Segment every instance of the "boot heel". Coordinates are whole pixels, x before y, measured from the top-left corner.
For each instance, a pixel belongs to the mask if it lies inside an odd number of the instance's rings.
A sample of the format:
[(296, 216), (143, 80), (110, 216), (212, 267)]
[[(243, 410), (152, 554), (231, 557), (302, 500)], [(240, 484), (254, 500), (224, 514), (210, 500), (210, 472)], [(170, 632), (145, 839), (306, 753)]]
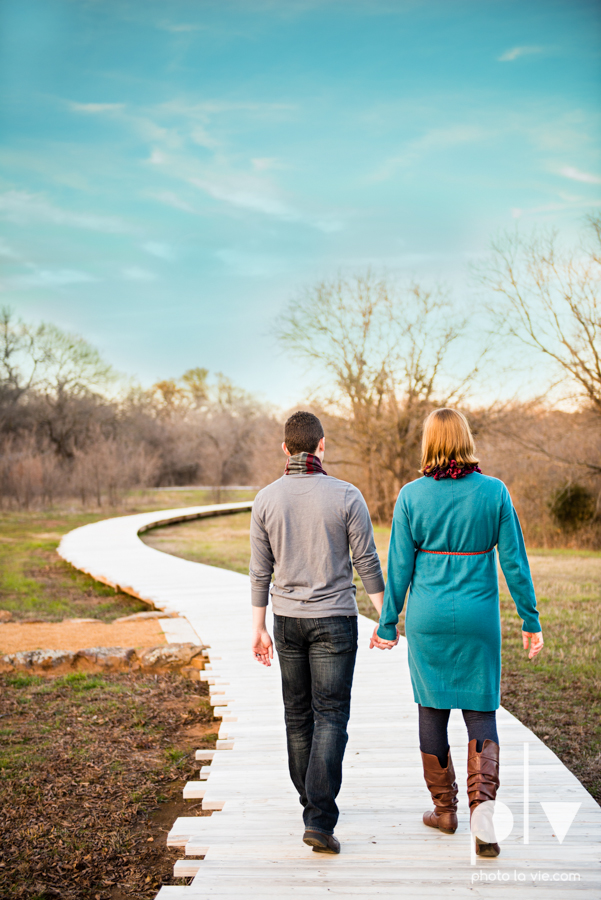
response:
[(496, 843), (482, 843), (475, 837), (476, 851), (476, 855), (485, 858), (497, 858), (500, 854), (500, 846)]

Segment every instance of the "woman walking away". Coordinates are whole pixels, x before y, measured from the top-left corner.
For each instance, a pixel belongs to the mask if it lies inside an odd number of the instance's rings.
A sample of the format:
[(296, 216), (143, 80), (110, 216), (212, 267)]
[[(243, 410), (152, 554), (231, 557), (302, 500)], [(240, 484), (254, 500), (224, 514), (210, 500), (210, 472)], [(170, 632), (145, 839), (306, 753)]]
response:
[(532, 580), (519, 521), (506, 486), (500, 480), (481, 474), (468, 421), (459, 411), (444, 408), (433, 411), (425, 421), (422, 444), (422, 477), (402, 487), (395, 507), (388, 561), (388, 580), (379, 626), (375, 629), (370, 646), (386, 650), (396, 640), (396, 625), (410, 586), (405, 626), (414, 697), (419, 706), (419, 736), (425, 781), (433, 798), (434, 810), (424, 813), (423, 823), (452, 835), (457, 827), (457, 787), (446, 730), (451, 708), (461, 708), (468, 732), (468, 794), (472, 832), (479, 857), (496, 857), (501, 852), (492, 829), (491, 814), (495, 804), (487, 804), (476, 814), (479, 805), (495, 799), (499, 783), (499, 744), (495, 711), (500, 706), (501, 634), (496, 551), (508, 586), (523, 623), (523, 645), (531, 659), (542, 649), (543, 641)]

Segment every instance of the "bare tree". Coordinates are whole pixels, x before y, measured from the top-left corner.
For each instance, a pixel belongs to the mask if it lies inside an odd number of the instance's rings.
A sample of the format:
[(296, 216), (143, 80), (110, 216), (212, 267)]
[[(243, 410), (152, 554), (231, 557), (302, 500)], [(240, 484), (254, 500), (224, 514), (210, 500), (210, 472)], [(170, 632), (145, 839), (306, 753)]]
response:
[(601, 220), (592, 218), (585, 239), (576, 250), (564, 250), (559, 247), (557, 230), (523, 236), (518, 232), (504, 234), (492, 244), (492, 257), (478, 273), (480, 283), (496, 296), (491, 307), (499, 333), (515, 338), (547, 358), (571, 386), (572, 396), (583, 400), (601, 417)]
[[(260, 407), (250, 395), (236, 386), (222, 374), (218, 373), (211, 392), (213, 402), (204, 412), (202, 419), (202, 432), (203, 438), (201, 468), (203, 475), (215, 488), (216, 500), (220, 502), (222, 487), (237, 482), (246, 482), (253, 474), (252, 467), (259, 438), (261, 411)], [(255, 475), (253, 483), (257, 480)]]
[(334, 461), (359, 467), (373, 515), (379, 521), (389, 517), (399, 487), (416, 475), (421, 426), (425, 413), (435, 406), (460, 402), (476, 370), (454, 381), (443, 377), (442, 369), (453, 344), (464, 331), (466, 321), (455, 315), (449, 298), (442, 289), (427, 290), (416, 283), (403, 287), (369, 272), (365, 275), (320, 282), (291, 304), (278, 323), (277, 332), (284, 345), (306, 361), (328, 380), (321, 387), (330, 393), (325, 406), (343, 415), (350, 426), (339, 430), (339, 443), (344, 444), (350, 455)]

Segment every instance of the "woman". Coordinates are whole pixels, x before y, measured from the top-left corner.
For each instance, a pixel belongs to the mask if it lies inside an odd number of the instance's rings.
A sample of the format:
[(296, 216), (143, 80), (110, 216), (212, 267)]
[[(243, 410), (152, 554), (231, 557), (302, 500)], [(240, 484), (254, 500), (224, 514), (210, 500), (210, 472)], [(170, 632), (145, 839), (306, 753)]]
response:
[(500, 704), (501, 636), (496, 553), (523, 624), (523, 645), (532, 659), (544, 645), (522, 533), (508, 490), (500, 480), (481, 474), (467, 418), (454, 409), (438, 409), (431, 413), (424, 423), (421, 472), (424, 476), (402, 487), (395, 507), (388, 560), (388, 579), (382, 612), (370, 646), (387, 649), (395, 644), (397, 621), (410, 587), (405, 627), (414, 697), (419, 706), (419, 735), (424, 774), (435, 808), (422, 817), (425, 824), (451, 834), (457, 829), (457, 788), (447, 735), (447, 726), (451, 708), (462, 709), (468, 732), (468, 799), (477, 855), (495, 857), (501, 852), (486, 816), (492, 805), (482, 808), (479, 815), (471, 815), (482, 802), (495, 799), (499, 781), (499, 744), (495, 712)]

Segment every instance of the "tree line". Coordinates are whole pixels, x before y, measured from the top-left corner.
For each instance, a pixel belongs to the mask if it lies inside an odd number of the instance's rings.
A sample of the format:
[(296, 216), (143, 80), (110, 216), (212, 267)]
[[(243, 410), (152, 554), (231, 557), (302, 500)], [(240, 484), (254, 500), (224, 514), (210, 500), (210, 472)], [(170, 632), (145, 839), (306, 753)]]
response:
[(211, 379), (206, 368), (191, 368), (178, 379), (162, 380), (145, 390), (137, 386), (126, 386), (85, 340), (47, 324), (32, 326), (17, 319), (9, 308), (0, 311), (0, 500), (4, 506), (26, 507), (51, 504), (62, 498), (77, 498), (85, 505), (117, 504), (129, 489), (140, 487), (204, 484), (218, 488), (237, 483), (255, 483), (254, 458), (260, 438), (277, 428), (272, 413), (220, 373)]
[[(295, 362), (306, 362), (316, 386), (303, 405), (322, 416), (328, 435), (327, 470), (360, 486), (375, 521), (389, 522), (400, 486), (418, 476), (422, 421), (436, 406), (453, 405), (465, 411), (474, 429), (484, 471), (502, 478), (511, 488), (531, 543), (599, 546), (601, 537), (601, 362), (599, 281), (601, 274), (601, 219), (589, 218), (578, 246), (566, 250), (555, 231), (507, 234), (492, 243), (490, 258), (473, 271), (471, 300), (461, 305), (442, 287), (406, 282), (370, 271), (318, 282), (290, 302), (277, 323), (277, 337)], [(190, 369), (177, 379), (163, 380), (145, 390), (133, 385), (126, 389), (89, 343), (48, 324), (33, 326), (19, 320), (6, 308), (0, 318), (0, 497), (4, 505), (52, 504), (60, 498), (77, 497), (84, 503), (114, 503), (135, 486), (265, 484), (281, 475), (279, 444), (285, 412), (268, 408), (220, 373), (211, 378), (205, 368)], [(518, 387), (513, 398), (493, 388), (495, 383), (531, 369), (536, 390), (526, 401)], [(474, 319), (474, 304), (486, 315)], [(484, 382), (491, 400), (482, 401)]]

